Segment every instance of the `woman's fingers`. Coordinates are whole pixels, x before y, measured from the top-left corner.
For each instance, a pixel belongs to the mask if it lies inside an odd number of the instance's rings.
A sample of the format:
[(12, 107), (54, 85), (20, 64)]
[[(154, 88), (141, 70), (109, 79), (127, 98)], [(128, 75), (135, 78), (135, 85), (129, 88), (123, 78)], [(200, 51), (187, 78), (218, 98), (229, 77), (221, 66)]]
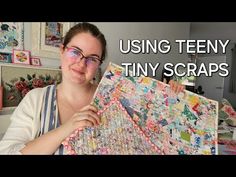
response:
[(180, 88), (179, 92), (183, 92), (185, 89), (185, 85), (181, 85)]
[(183, 91), (184, 91), (185, 87), (185, 86), (175, 81), (171, 80), (169, 83), (171, 90), (177, 94)]
[(100, 120), (100, 116), (98, 116), (97, 111), (98, 111), (96, 107), (92, 105), (87, 105), (80, 109), (80, 111), (74, 114), (73, 118), (73, 122), (77, 125), (75, 126), (79, 126), (79, 128), (83, 128), (85, 125), (85, 127), (90, 126), (95, 126), (99, 125), (101, 121)]
[(184, 85), (179, 84), (177, 85), (176, 86), (176, 92), (177, 94), (183, 91), (184, 89)]
[(90, 104), (86, 106), (85, 106), (79, 110), (82, 111), (90, 110), (94, 112), (98, 112), (98, 109), (94, 106)]
[(176, 93), (177, 86), (175, 81), (171, 80), (169, 83), (171, 90)]
[(87, 111), (80, 112), (75, 114), (78, 120), (80, 119), (82, 120), (86, 119), (93, 122), (95, 126), (96, 125), (100, 124), (101, 120), (100, 122), (100, 116), (99, 116), (94, 112), (89, 110)]
[(91, 127), (95, 125), (90, 121), (86, 119), (78, 121), (80, 122), (80, 124), (79, 128), (83, 128), (82, 129), (86, 127)]

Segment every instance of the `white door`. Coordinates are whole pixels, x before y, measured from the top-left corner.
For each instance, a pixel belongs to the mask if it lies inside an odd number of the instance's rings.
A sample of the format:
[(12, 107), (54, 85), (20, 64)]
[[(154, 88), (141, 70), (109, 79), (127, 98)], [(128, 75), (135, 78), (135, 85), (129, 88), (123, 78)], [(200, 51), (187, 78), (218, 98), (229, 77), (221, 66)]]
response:
[[(200, 84), (202, 87), (204, 92), (205, 92), (203, 96), (217, 101), (221, 101), (223, 97), (224, 81), (224, 77), (219, 76), (219, 72), (221, 72), (219, 71), (215, 73), (213, 73), (212, 77), (207, 77), (203, 74), (199, 77), (196, 78), (196, 89)], [(209, 63), (218, 63), (216, 64), (225, 63), (226, 61), (226, 56), (210, 56), (206, 57), (198, 57), (197, 62), (198, 67), (201, 63), (205, 63), (205, 66), (209, 67)], [(223, 70), (222, 72), (224, 72)]]

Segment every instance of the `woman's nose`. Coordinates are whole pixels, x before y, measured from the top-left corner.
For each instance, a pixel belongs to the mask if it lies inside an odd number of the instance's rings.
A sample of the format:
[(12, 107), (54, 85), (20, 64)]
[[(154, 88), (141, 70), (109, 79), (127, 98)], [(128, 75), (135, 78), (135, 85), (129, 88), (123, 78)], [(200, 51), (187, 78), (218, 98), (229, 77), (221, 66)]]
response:
[(87, 67), (86, 60), (84, 57), (80, 59), (78, 59), (76, 63), (82, 67)]

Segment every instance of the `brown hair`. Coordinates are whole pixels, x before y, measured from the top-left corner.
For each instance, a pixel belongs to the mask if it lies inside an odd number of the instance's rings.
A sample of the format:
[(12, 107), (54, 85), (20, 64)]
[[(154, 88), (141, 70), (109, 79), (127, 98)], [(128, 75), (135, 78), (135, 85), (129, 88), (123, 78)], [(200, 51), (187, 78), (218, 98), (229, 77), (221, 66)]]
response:
[(89, 32), (89, 33), (100, 41), (102, 46), (102, 53), (101, 60), (103, 61), (105, 59), (107, 51), (106, 46), (106, 40), (104, 36), (96, 26), (92, 24), (85, 22), (81, 23), (79, 23), (72, 27), (66, 34), (64, 38), (63, 43), (64, 48), (66, 47), (69, 42), (70, 42), (73, 37), (79, 33), (85, 32)]

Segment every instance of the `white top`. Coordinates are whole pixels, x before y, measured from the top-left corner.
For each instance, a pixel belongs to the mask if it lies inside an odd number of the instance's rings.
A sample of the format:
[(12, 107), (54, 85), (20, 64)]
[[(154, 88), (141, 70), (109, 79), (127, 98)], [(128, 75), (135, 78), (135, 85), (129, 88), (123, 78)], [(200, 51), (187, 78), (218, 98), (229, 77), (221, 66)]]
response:
[[(26, 95), (15, 110), (11, 117), (11, 123), (3, 138), (0, 142), (0, 154), (21, 154), (20, 150), (24, 148), (26, 143), (33, 140), (43, 134), (49, 131), (58, 127), (59, 125), (59, 117), (58, 110), (56, 102), (56, 85), (52, 85), (42, 88), (37, 88), (32, 90), (28, 93)], [(64, 154), (64, 149), (62, 144), (59, 149), (54, 154)]]

